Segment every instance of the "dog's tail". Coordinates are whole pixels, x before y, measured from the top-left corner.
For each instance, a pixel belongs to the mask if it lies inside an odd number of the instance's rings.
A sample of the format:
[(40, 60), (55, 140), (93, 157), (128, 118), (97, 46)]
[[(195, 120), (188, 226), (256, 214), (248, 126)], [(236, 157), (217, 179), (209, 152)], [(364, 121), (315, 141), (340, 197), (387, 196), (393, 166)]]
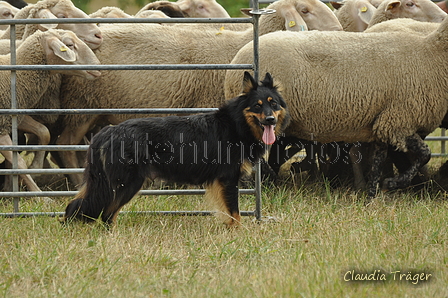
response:
[(99, 152), (101, 150), (92, 150), (89, 148), (87, 152), (87, 165), (84, 171), (84, 184), (76, 196), (66, 207), (65, 214), (61, 221), (65, 222), (76, 219), (86, 222), (95, 221), (101, 216), (102, 221), (110, 224), (113, 219), (114, 214), (110, 214), (111, 207), (114, 198), (107, 174), (104, 168), (104, 164), (101, 160)]

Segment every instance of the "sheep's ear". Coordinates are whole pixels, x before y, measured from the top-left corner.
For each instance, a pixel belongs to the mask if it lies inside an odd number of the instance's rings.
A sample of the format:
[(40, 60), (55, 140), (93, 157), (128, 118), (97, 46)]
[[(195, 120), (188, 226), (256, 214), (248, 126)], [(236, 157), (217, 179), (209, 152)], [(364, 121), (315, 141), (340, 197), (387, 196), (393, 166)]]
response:
[(358, 15), (361, 21), (365, 23), (367, 25), (369, 24), (375, 11), (375, 9), (369, 9), (369, 7), (365, 6), (358, 10)]
[(65, 45), (65, 44), (58, 39), (56, 38), (51, 38), (48, 42), (49, 49), (57, 56), (67, 62), (72, 62), (76, 61), (76, 53)]
[(285, 5), (285, 6), (280, 7), (279, 12), (284, 19), (285, 21), (285, 25), (286, 31), (305, 31), (309, 30), (306, 23), (293, 5)]
[[(57, 17), (48, 9), (42, 9), (38, 11), (37, 16), (38, 18), (47, 19), (57, 19)], [(57, 24), (38, 24), (39, 29), (43, 31), (56, 28), (59, 25)]]
[(396, 9), (397, 8), (401, 6), (401, 2), (396, 0), (392, 0), (388, 2), (385, 8), (385, 11), (391, 11)]
[(270, 88), (274, 88), (273, 81), (273, 79), (270, 73), (267, 72), (264, 79), (261, 82), (263, 86)]
[(241, 8), (240, 11), (244, 14), (248, 16), (252, 16), (253, 15), (249, 12), (253, 9), (251, 8)]
[(251, 76), (249, 72), (245, 71), (244, 73), (243, 84), (243, 93), (248, 93), (252, 90), (254, 89), (255, 90), (257, 89), (258, 85), (255, 81), (253, 77)]
[(192, 7), (192, 1), (188, 0), (180, 0), (176, 2), (175, 2), (183, 13), (188, 15)]

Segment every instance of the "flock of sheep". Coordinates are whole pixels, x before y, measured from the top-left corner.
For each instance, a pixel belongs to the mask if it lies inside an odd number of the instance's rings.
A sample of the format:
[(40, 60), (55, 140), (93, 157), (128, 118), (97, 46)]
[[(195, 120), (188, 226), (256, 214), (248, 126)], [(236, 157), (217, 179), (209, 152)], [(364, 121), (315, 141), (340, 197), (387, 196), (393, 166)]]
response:
[[(355, 150), (365, 150), (362, 162), (353, 162), (355, 187), (367, 187), (369, 196), (375, 196), (388, 151), (403, 154), (394, 161), (400, 173), (396, 177), (384, 179), (383, 188), (390, 190), (408, 187), (431, 156), (423, 138), (442, 125), (448, 110), (448, 101), (444, 97), (448, 88), (448, 69), (444, 57), (448, 44), (448, 22), (442, 9), (430, 0), (346, 0), (340, 3), (332, 2), (333, 10), (319, 0), (279, 0), (267, 6), (273, 13), (260, 16), (259, 25), (260, 73), (270, 72), (283, 88), (282, 93), (290, 108), (291, 124), (271, 155), (278, 159), (270, 165), (276, 170), (286, 161), (287, 149), (296, 152), (306, 147), (308, 162), (316, 164), (312, 148), (317, 143), (339, 142), (364, 144), (351, 147), (348, 157), (361, 156)], [(16, 24), (17, 64), (53, 65), (106, 64), (251, 64), (253, 60), (253, 30), (251, 24), (120, 23), (112, 24)], [(17, 71), (17, 100), (19, 108), (61, 108), (68, 109), (91, 108), (191, 108), (218, 107), (223, 101), (240, 94), (242, 70), (122, 70), (96, 71)], [(0, 12), (9, 9), (9, 13), (1, 13), (0, 18), (150, 18), (191, 17), (230, 18), (225, 9), (214, 0), (180, 0), (176, 2), (160, 1), (147, 4), (135, 16), (115, 7), (105, 7), (89, 15), (74, 6), (70, 0), (42, 0), (19, 9), (0, 0)], [(101, 127), (142, 115), (43, 115), (19, 117), (18, 129), (39, 144), (79, 145)], [(83, 166), (75, 151), (52, 152), (52, 157), (60, 167), (78, 168)], [(10, 30), (6, 27), (0, 34), (0, 59), (3, 66), (10, 63)], [(11, 107), (9, 73), (2, 73), (0, 88), (4, 110)], [(1, 116), (0, 145), (11, 145), (11, 117)], [(42, 168), (46, 162), (44, 151), (36, 153), (30, 168)], [(30, 175), (20, 175), (29, 191), (40, 191)], [(81, 175), (74, 174), (69, 177), (74, 185), (81, 185)], [(368, 184), (365, 179), (364, 162), (370, 166)], [(12, 152), (1, 151), (7, 161), (12, 162)], [(19, 156), (19, 168), (26, 169), (25, 161)]]

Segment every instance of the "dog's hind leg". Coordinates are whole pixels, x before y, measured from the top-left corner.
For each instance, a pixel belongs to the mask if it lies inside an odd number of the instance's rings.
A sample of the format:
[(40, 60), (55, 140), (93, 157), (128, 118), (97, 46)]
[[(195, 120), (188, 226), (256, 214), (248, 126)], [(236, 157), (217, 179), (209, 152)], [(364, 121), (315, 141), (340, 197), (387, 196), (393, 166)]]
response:
[(129, 171), (127, 169), (123, 171), (127, 174), (123, 178), (124, 174), (120, 179), (113, 179), (111, 185), (112, 190), (114, 198), (110, 203), (104, 210), (102, 216), (102, 220), (106, 223), (110, 225), (114, 224), (119, 212), (123, 206), (129, 202), (141, 188), (145, 180), (145, 177), (138, 175), (132, 176), (136, 173), (133, 171)]
[(219, 178), (221, 179), (216, 179), (210, 184), (206, 188), (206, 197), (209, 202), (217, 209), (217, 217), (223, 221), (228, 227), (235, 226), (239, 225), (241, 221), (239, 210), (238, 195), (238, 179), (227, 179)]

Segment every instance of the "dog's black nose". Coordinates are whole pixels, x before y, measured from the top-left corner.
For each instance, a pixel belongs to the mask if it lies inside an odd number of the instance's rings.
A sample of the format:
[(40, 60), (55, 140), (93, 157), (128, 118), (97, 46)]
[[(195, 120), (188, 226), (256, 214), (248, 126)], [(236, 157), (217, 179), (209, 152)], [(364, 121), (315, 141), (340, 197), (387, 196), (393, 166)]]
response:
[(275, 117), (273, 116), (267, 116), (265, 119), (266, 124), (270, 125), (275, 124)]

